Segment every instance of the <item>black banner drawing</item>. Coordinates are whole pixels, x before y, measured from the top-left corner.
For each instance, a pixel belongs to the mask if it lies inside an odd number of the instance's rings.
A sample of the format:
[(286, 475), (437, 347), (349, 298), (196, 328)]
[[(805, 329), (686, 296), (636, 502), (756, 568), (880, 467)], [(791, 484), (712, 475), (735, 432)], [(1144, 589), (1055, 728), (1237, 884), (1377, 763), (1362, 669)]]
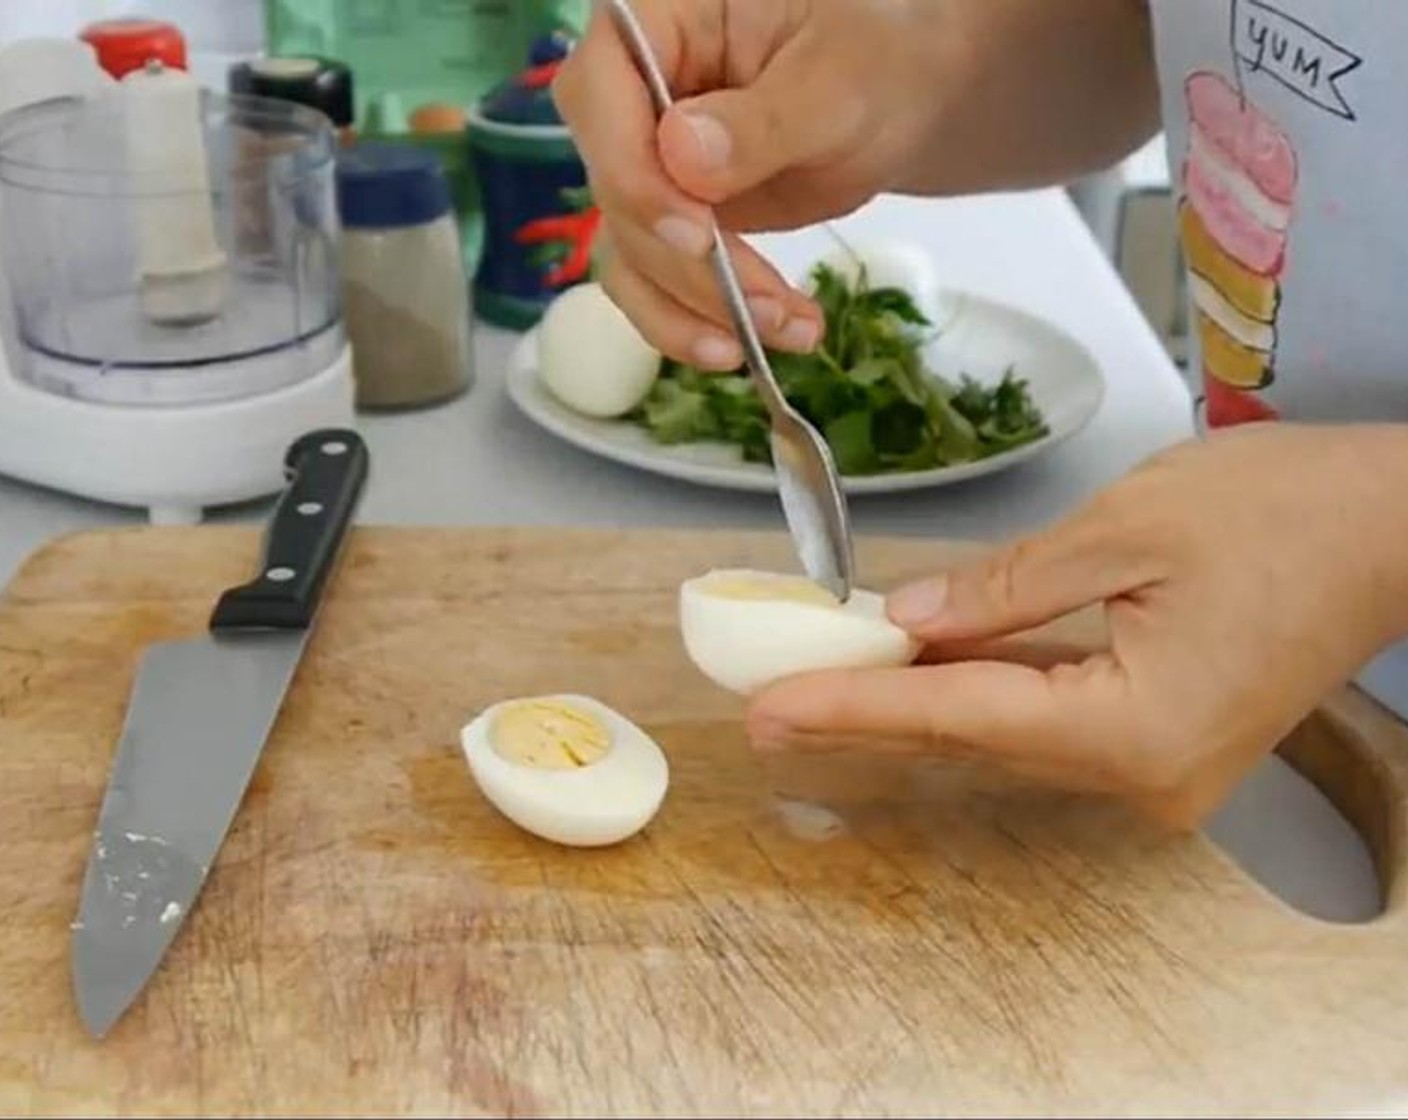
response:
[(1261, 0), (1242, 0), (1234, 5), (1233, 30), (1233, 49), (1239, 63), (1242, 78), (1257, 73), (1266, 74), (1306, 101), (1345, 120), (1355, 121), (1356, 115), (1340, 83), (1342, 79), (1362, 65), (1363, 58), (1301, 21)]

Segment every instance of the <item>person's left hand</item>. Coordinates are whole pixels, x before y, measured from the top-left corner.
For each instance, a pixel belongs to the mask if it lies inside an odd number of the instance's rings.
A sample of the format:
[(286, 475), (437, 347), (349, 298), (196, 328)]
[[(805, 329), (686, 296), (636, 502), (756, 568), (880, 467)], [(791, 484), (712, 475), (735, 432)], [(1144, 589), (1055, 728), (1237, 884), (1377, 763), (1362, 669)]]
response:
[[(1162, 453), (1055, 526), (949, 573), (896, 591), (888, 601), (892, 619), (928, 644), (919, 664), (901, 669), (822, 672), (779, 682), (752, 700), (749, 730), (758, 748), (808, 750), (846, 741), (874, 747), (985, 758), (1017, 773), (1063, 788), (1122, 795), (1174, 827), (1194, 827), (1321, 701), (1388, 643), (1408, 632), (1408, 516), (1401, 497), (1408, 472), (1408, 426), (1308, 427), (1275, 424), (1244, 427)], [(1107, 647), (1047, 659), (1024, 657), (1002, 642), (1088, 606), (1104, 607)]]

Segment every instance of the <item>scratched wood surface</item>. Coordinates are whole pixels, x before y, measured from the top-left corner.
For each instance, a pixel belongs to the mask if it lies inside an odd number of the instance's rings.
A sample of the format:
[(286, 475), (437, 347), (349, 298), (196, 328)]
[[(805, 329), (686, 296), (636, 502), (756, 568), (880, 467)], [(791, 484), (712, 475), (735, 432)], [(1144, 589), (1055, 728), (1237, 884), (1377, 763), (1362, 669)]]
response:
[[(71, 1003), (67, 948), (86, 849), (137, 657), (145, 643), (199, 629), (215, 594), (251, 571), (259, 540), (243, 528), (104, 533), (64, 539), (32, 559), (0, 603), (0, 1106), (3, 1114), (680, 1115), (1296, 1114), (1364, 1107), (1408, 1089), (1408, 926), (1402, 877), (1407, 756), (1403, 728), (1354, 693), (1338, 697), (1284, 748), (1363, 825), (1381, 859), (1389, 902), (1384, 919), (1356, 928), (1319, 924), (1283, 907), (1201, 838), (1156, 835), (1112, 805), (1036, 790), (955, 766), (846, 757), (760, 762), (741, 739), (738, 702), (694, 673), (677, 642), (674, 593), (680, 580), (716, 564), (787, 565), (786, 543), (772, 536), (358, 529), (260, 770), (198, 906), (145, 995), (104, 1044), (86, 1039)], [(612, 851), (562, 851), (513, 828), (477, 793), (459, 756), (458, 729), (478, 708), (508, 695), (563, 689), (593, 693), (643, 723), (669, 753), (674, 781), (662, 812), (642, 836)], [(951, 550), (915, 543), (862, 541), (865, 582), (881, 586), (940, 564)]]

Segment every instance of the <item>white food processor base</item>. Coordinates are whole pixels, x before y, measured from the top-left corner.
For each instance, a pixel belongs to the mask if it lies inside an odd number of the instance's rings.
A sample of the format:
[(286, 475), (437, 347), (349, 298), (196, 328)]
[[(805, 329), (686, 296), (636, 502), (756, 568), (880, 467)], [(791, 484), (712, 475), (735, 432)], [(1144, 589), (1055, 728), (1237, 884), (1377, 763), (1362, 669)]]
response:
[(355, 426), (355, 397), (350, 344), (328, 368), (293, 386), (234, 401), (179, 407), (128, 407), (84, 401), (47, 392), (19, 380), (0, 356), (0, 474), (95, 501), (146, 510), (153, 525), (199, 524), (207, 509), (269, 497), (285, 488), (284, 459), (288, 446), (311, 428)]

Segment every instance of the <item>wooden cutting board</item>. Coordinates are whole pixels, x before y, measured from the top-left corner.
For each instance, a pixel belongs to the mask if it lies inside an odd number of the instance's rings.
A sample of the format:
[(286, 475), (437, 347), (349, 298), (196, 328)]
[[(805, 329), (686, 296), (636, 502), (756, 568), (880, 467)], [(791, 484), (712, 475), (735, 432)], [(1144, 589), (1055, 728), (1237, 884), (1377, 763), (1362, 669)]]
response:
[[(0, 1106), (5, 1114), (684, 1115), (1291, 1114), (1370, 1106), (1408, 1091), (1408, 927), (1403, 872), (1408, 754), (1404, 729), (1357, 693), (1335, 697), (1285, 748), (1368, 832), (1389, 885), (1387, 916), (1364, 927), (1327, 926), (1287, 909), (1202, 838), (1159, 836), (1109, 804), (1028, 788), (960, 767), (850, 757), (761, 763), (741, 737), (738, 700), (705, 682), (685, 660), (674, 622), (680, 580), (718, 564), (790, 565), (783, 539), (732, 535), (358, 530), (251, 791), (199, 903), (147, 993), (103, 1044), (87, 1040), (71, 1002), (67, 940), (88, 843), (137, 658), (145, 643), (198, 630), (219, 590), (248, 576), (260, 545), (252, 530), (202, 528), (89, 535), (64, 539), (32, 559), (0, 603)], [(618, 849), (561, 850), (514, 829), (479, 795), (461, 761), (457, 732), (476, 710), (504, 696), (553, 690), (590, 692), (641, 722), (668, 751), (674, 780), (663, 810), (645, 833)], [(865, 540), (858, 548), (866, 583), (883, 586), (953, 559), (951, 548)]]

